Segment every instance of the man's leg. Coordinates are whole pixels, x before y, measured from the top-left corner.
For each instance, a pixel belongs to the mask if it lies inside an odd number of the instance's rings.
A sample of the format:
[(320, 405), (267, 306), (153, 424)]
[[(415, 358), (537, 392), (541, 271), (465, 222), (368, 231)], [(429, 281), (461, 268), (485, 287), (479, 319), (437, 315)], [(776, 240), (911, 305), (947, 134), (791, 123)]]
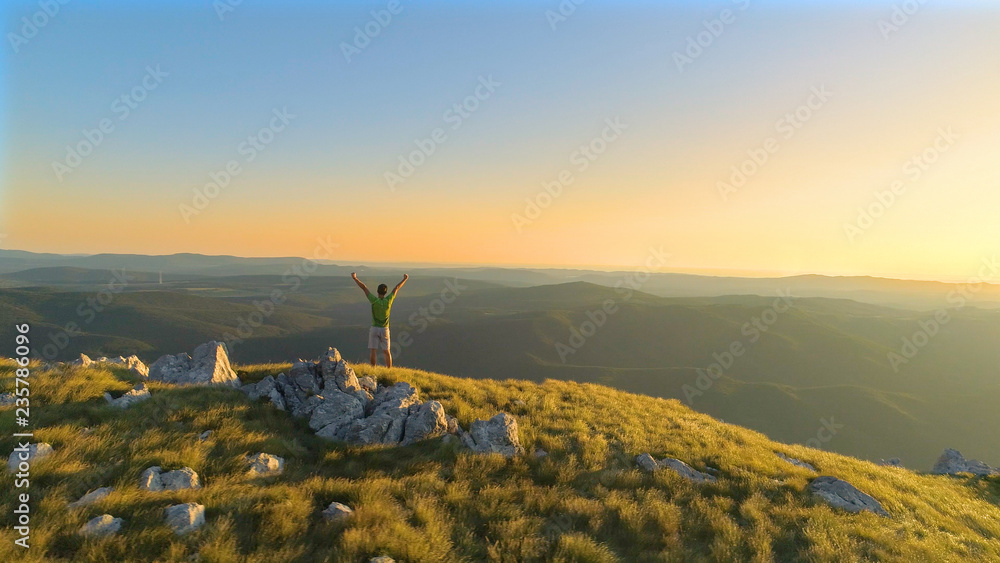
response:
[(388, 349), (384, 350), (383, 351), (386, 367), (392, 367), (392, 362), (391, 351)]
[(372, 366), (376, 366), (377, 350), (374, 348), (370, 348), (370, 363)]

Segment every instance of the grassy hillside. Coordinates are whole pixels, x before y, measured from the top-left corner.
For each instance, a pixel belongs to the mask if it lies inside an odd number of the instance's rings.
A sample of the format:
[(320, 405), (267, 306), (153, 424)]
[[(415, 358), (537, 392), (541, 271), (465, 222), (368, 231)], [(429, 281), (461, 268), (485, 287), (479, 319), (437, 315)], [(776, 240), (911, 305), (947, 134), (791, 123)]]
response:
[[(153, 400), (123, 412), (105, 406), (101, 394), (107, 390), (124, 391), (135, 382), (123, 370), (94, 369), (35, 374), (32, 386), (32, 419), (38, 439), (52, 444), (57, 452), (32, 468), (32, 550), (26, 555), (14, 546), (11, 528), (0, 530), (0, 556), (23, 561), (190, 561), (196, 553), (202, 561), (363, 561), (382, 553), (403, 561), (923, 561), (1000, 560), (1000, 480), (920, 475), (813, 449), (776, 443), (755, 432), (722, 423), (673, 401), (630, 394), (602, 386), (558, 381), (470, 380), (411, 370), (357, 367), (358, 373), (376, 376), (383, 385), (402, 379), (416, 385), (423, 397), (437, 399), (465, 425), (504, 409), (517, 417), (524, 447), (546, 449), (551, 455), (542, 459), (474, 455), (437, 439), (405, 447), (352, 447), (321, 441), (302, 424), (265, 404), (252, 404), (235, 389), (172, 388), (152, 382)], [(880, 500), (892, 517), (840, 513), (815, 500), (804, 490), (814, 474), (776, 458), (778, 451), (814, 464), (822, 474), (844, 478)], [(153, 464), (169, 469), (190, 466), (202, 476), (203, 490), (148, 494), (137, 489), (138, 474)], [(645, 474), (633, 465), (635, 454), (649, 451), (656, 457), (675, 456), (702, 470), (709, 466), (719, 469), (719, 482), (698, 487), (667, 471)], [(169, 504), (196, 501), (206, 506), (207, 525), (198, 532), (178, 538), (163, 524), (162, 511)], [(285, 475), (261, 480), (246, 479), (243, 455), (261, 450), (287, 459)], [(74, 532), (89, 519), (105, 512), (126, 520), (118, 537), (83, 540)], [(116, 487), (110, 496), (91, 507), (68, 510), (65, 504), (100, 486)], [(356, 512), (343, 523), (326, 524), (319, 514), (332, 500), (350, 505)], [(288, 369), (288, 364), (238, 367), (246, 382)], [(10, 515), (14, 481), (6, 473), (0, 480), (0, 506)], [(1, 451), (11, 451), (12, 415), (0, 414)], [(12, 364), (0, 365), (3, 389), (11, 387)], [(203, 443), (197, 436), (207, 429), (214, 433)]]

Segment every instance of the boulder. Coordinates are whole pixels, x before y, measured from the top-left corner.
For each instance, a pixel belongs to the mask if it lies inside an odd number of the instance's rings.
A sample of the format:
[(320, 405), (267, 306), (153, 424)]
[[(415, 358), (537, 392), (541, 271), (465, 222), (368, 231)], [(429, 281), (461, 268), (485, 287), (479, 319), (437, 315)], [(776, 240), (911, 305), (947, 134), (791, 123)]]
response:
[(517, 423), (513, 416), (506, 413), (500, 413), (488, 420), (475, 420), (470, 426), (470, 430), (462, 435), (462, 441), (475, 453), (499, 453), (507, 457), (524, 454), (524, 448), (520, 445)]
[(113, 490), (111, 487), (103, 487), (87, 493), (78, 500), (69, 504), (69, 508), (76, 508), (90, 505), (99, 501), (108, 496)]
[(363, 389), (373, 396), (377, 393), (378, 389), (378, 385), (376, 379), (370, 376), (365, 376), (358, 379), (359, 384), (361, 387)]
[(205, 524), (204, 506), (196, 503), (188, 503), (169, 506), (165, 510), (165, 518), (167, 523), (173, 530), (175, 534), (180, 535), (186, 534), (199, 528)]
[(279, 475), (283, 472), (285, 461), (283, 458), (265, 453), (258, 453), (252, 456), (247, 456), (247, 460), (250, 465), (248, 473), (250, 477), (263, 477)]
[(353, 514), (353, 510), (347, 505), (337, 502), (332, 502), (322, 513), (324, 520), (329, 521), (340, 521), (348, 517)]
[(53, 453), (53, 448), (48, 443), (36, 443), (28, 445), (24, 450), (19, 446), (15, 448), (8, 458), (8, 468), (12, 473), (16, 473), (21, 462), (27, 462), (30, 464), (45, 458)]
[(369, 563), (396, 563), (394, 559), (388, 556), (383, 555), (369, 559)]
[(134, 404), (147, 400), (151, 398), (150, 392), (146, 389), (144, 384), (140, 383), (134, 388), (121, 396), (117, 398), (113, 398), (109, 392), (104, 392), (104, 398), (109, 404), (118, 408), (127, 408)]
[(542, 459), (549, 456), (548, 452), (543, 449), (539, 448), (536, 448), (533, 452), (533, 457), (537, 459)]
[(77, 359), (70, 362), (69, 363), (70, 366), (86, 368), (91, 366), (94, 362), (90, 357), (85, 354), (81, 353)]
[(815, 472), (817, 471), (815, 467), (810, 464), (806, 462), (801, 461), (797, 459), (789, 457), (784, 454), (780, 452), (776, 452), (776, 455), (783, 460), (793, 465)]
[(321, 398), (318, 404), (313, 410), (310, 418), (309, 425), (314, 431), (323, 430), (324, 437), (332, 437), (343, 436), (354, 421), (364, 416), (364, 405), (354, 396), (335, 390)]
[(401, 445), (408, 445), (423, 440), (441, 435), (447, 432), (448, 427), (443, 406), (437, 401), (428, 401), (423, 403), (411, 405), (404, 426), (404, 433)]
[(834, 507), (843, 509), (853, 513), (868, 511), (887, 518), (889, 515), (877, 500), (847, 482), (831, 476), (822, 476), (813, 480), (809, 486), (810, 490), (829, 504)]
[(993, 468), (981, 461), (965, 459), (959, 451), (952, 449), (946, 449), (937, 461), (931, 471), (932, 474), (939, 474), (956, 475), (964, 473), (980, 476), (996, 474), (1000, 474), (1000, 470)]
[(648, 453), (637, 455), (636, 462), (639, 467), (647, 471), (652, 472), (664, 468), (672, 470), (690, 481), (697, 483), (715, 482), (718, 480), (712, 475), (698, 471), (682, 461), (674, 458), (665, 458), (658, 461)]
[(15, 405), (17, 397), (12, 393), (0, 393), (0, 408), (10, 407)]
[(86, 537), (95, 536), (102, 536), (111, 535), (117, 533), (122, 526), (123, 522), (122, 518), (115, 518), (108, 514), (104, 514), (91, 519), (77, 532), (81, 535)]
[(149, 368), (149, 379), (168, 383), (186, 385), (223, 385), (240, 387), (240, 382), (229, 361), (227, 349), (224, 343), (211, 341), (196, 348), (192, 356), (185, 353), (174, 355), (165, 355), (156, 360)]
[(165, 472), (158, 466), (153, 466), (144, 471), (140, 478), (140, 488), (146, 490), (156, 492), (167, 490), (197, 489), (201, 488), (198, 474), (192, 469), (187, 467), (177, 470)]

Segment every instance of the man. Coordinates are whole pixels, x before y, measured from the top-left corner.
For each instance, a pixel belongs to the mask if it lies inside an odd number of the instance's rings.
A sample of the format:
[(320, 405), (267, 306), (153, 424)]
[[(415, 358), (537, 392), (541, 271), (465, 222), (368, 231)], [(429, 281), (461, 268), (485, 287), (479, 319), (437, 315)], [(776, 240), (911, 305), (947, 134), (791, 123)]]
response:
[(399, 289), (401, 289), (408, 279), (408, 275), (404, 274), (403, 278), (387, 297), (387, 286), (381, 283), (378, 287), (378, 297), (372, 295), (365, 284), (358, 279), (356, 273), (352, 273), (352, 278), (363, 291), (371, 304), (373, 322), (369, 332), (369, 340), (368, 345), (370, 353), (370, 362), (372, 366), (376, 366), (377, 350), (382, 349), (386, 367), (392, 367), (392, 360), (390, 348), (389, 317), (392, 304)]

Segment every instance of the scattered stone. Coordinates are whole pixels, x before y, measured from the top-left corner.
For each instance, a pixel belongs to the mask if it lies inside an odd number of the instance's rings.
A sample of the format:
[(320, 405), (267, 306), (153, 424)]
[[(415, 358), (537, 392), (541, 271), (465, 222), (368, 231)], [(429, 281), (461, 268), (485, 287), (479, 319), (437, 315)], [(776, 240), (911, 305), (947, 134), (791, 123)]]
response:
[(353, 509), (346, 505), (338, 502), (332, 502), (322, 513), (325, 520), (329, 522), (332, 521), (339, 521), (348, 517), (353, 514)]
[(375, 557), (370, 559), (368, 563), (395, 563), (394, 559), (388, 556), (382, 556)]
[(892, 467), (903, 468), (900, 458), (892, 458), (888, 460), (882, 459), (878, 462), (878, 465), (888, 467)]
[(697, 483), (716, 482), (717, 478), (712, 475), (698, 471), (682, 461), (674, 458), (667, 458), (657, 461), (648, 453), (638, 455), (635, 462), (643, 469), (651, 472), (665, 468), (672, 470), (688, 480)]
[(210, 341), (195, 349), (193, 355), (183, 353), (175, 355), (165, 355), (156, 360), (149, 368), (148, 377), (152, 380), (175, 384), (188, 385), (223, 385), (240, 387), (240, 381), (230, 365), (227, 348), (224, 343)]
[(141, 360), (135, 355), (127, 357), (118, 356), (113, 358), (103, 357), (92, 359), (88, 356), (81, 353), (78, 359), (68, 363), (69, 366), (86, 368), (98, 364), (112, 364), (122, 366), (128, 368), (133, 374), (144, 378), (148, 376), (149, 370)]
[(834, 507), (843, 509), (853, 513), (868, 511), (887, 518), (889, 515), (878, 501), (869, 495), (860, 491), (850, 483), (831, 476), (822, 476), (815, 479), (810, 483), (809, 487), (812, 492)]
[(252, 456), (247, 456), (247, 460), (250, 465), (249, 474), (252, 477), (263, 477), (279, 475), (283, 472), (285, 461), (283, 458), (265, 453), (258, 453)]
[(199, 435), (199, 439), (200, 441), (204, 441), (208, 439), (213, 433), (213, 430), (207, 430), (205, 431)]
[(0, 393), (0, 408), (4, 408), (14, 406), (17, 398), (14, 393)]
[(517, 408), (526, 408), (527, 404), (523, 400), (519, 399), (513, 399), (510, 404), (514, 407)]
[(176, 470), (165, 472), (158, 466), (154, 466), (145, 470), (140, 477), (140, 488), (148, 491), (157, 492), (167, 490), (197, 489), (201, 488), (198, 474), (190, 468), (186, 467)]
[(72, 361), (67, 365), (72, 366), (86, 368), (94, 363), (88, 355), (81, 353), (78, 359)]
[(115, 518), (108, 514), (103, 514), (92, 519), (85, 524), (78, 532), (81, 536), (103, 536), (115, 534), (121, 529), (123, 522), (122, 518)]
[(533, 457), (537, 459), (541, 459), (546, 457), (550, 454), (544, 450), (540, 448), (536, 448), (533, 453)]
[(952, 449), (946, 449), (937, 461), (931, 471), (932, 474), (939, 474), (956, 475), (964, 473), (980, 476), (1000, 474), (1000, 469), (993, 468), (981, 461), (975, 460), (966, 460), (959, 451)]
[(134, 404), (147, 400), (151, 398), (151, 394), (144, 384), (140, 383), (134, 388), (121, 396), (117, 398), (113, 398), (109, 392), (104, 392), (104, 398), (110, 405), (124, 409), (129, 407)]
[(461, 429), (458, 422), (457, 418), (446, 414), (447, 430), (448, 434), (458, 434)]
[(114, 489), (110, 487), (103, 487), (87, 493), (78, 500), (69, 504), (69, 508), (74, 508), (86, 506), (97, 502), (108, 496)]
[(807, 469), (816, 473), (817, 469), (813, 466), (806, 462), (801, 461), (797, 459), (789, 457), (784, 454), (780, 452), (776, 452), (776, 455), (783, 460), (793, 465)]
[(20, 463), (27, 462), (30, 464), (45, 458), (53, 453), (53, 448), (47, 443), (30, 444), (27, 448), (16, 447), (9, 456), (7, 465), (9, 470), (13, 473), (17, 472)]
[(165, 516), (167, 524), (171, 527), (176, 534), (181, 535), (186, 534), (199, 528), (204, 525), (205, 521), (204, 514), (205, 510), (203, 505), (195, 503), (187, 503), (169, 506), (165, 510)]
[(461, 435), (463, 443), (476, 453), (499, 453), (507, 457), (524, 454), (524, 448), (520, 445), (516, 418), (506, 413), (499, 413), (487, 421), (479, 419), (474, 421), (470, 426), (470, 431)]

